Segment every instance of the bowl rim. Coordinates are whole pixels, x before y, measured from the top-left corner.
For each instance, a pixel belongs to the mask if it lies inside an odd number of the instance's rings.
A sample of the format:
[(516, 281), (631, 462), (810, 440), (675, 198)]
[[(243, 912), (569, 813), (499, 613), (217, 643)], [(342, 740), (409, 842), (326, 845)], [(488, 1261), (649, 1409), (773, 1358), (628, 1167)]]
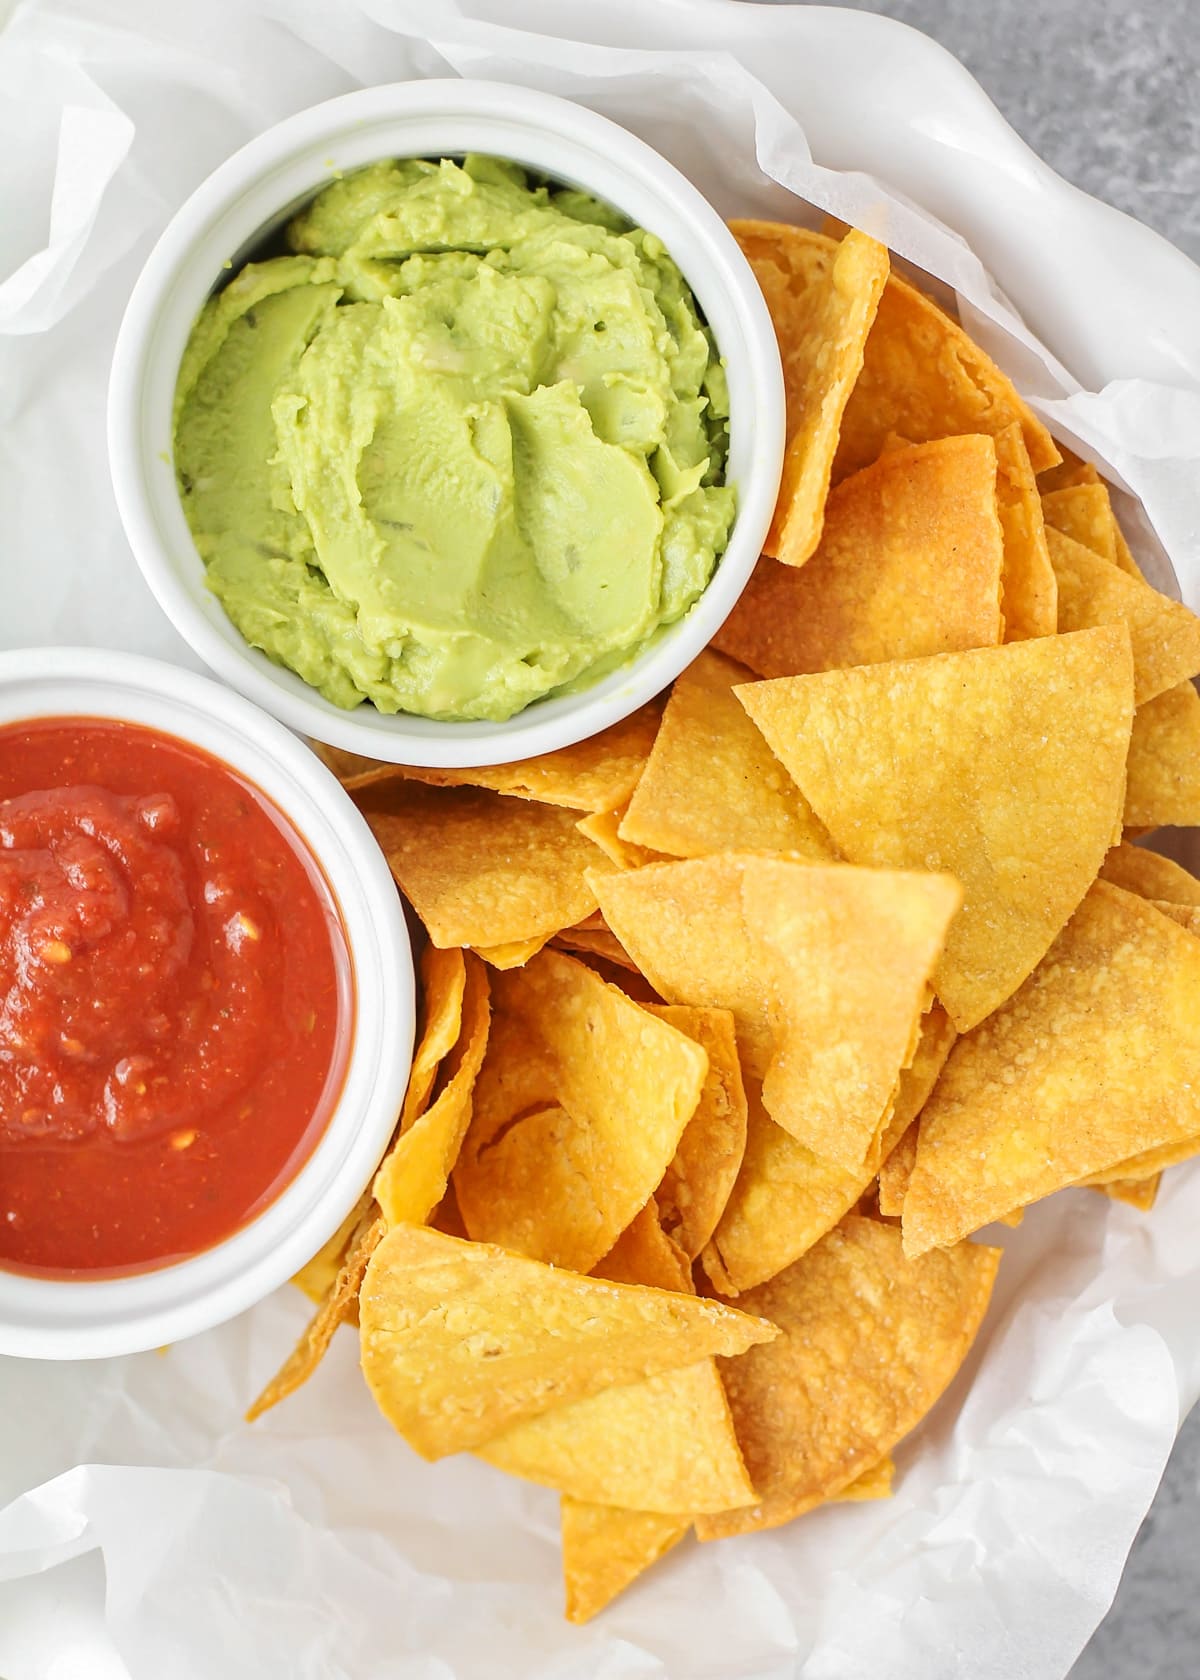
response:
[[(786, 420), (781, 359), (770, 315), (751, 267), (719, 214), (683, 174), (650, 146), (614, 122), (570, 100), (501, 82), (450, 77), (360, 89), (305, 109), (260, 134), (219, 166), (178, 209), (149, 255), (126, 306), (112, 362), (107, 417), (110, 470), (120, 518), (142, 574), (169, 620), (210, 669), (293, 728), (335, 746), (390, 761), (449, 768), (502, 763), (574, 744), (617, 722), (668, 686), (720, 629), (753, 571), (772, 518), (782, 470)], [(329, 153), (350, 146), (355, 167), (379, 157), (489, 150), (588, 188), (662, 235), (711, 322), (730, 379), (730, 473), (739, 502), (729, 542), (704, 592), (684, 617), (661, 631), (623, 667), (575, 694), (544, 698), (504, 722), (437, 722), (405, 713), (386, 716), (365, 705), (350, 711), (335, 707), (301, 679), (243, 641), (203, 583), (203, 566), (182, 516), (170, 458), (170, 427), (153, 434), (148, 405), (161, 409), (167, 362), (172, 396), (178, 364), (180, 318), (190, 325), (223, 262), (236, 261), (263, 231), (310, 197), (341, 163)], [(446, 135), (433, 146), (416, 143), (420, 133)], [(201, 260), (206, 244), (223, 251), (216, 261)], [(221, 236), (232, 226), (245, 229), (230, 245)], [(478, 145), (470, 136), (487, 133), (499, 143)]]
[(213, 679), (144, 657), (109, 650), (53, 647), (0, 652), (0, 725), (53, 716), (113, 718), (158, 729), (206, 752), (252, 781), (293, 826), (323, 873), (341, 917), (353, 978), (354, 1018), (341, 1088), (316, 1144), (289, 1182), (254, 1218), (209, 1248), (166, 1265), (116, 1278), (44, 1278), (0, 1268), (0, 1355), (69, 1360), (111, 1356), (161, 1346), (220, 1324), (254, 1304), (292, 1277), (338, 1228), (367, 1187), (394, 1129), (409, 1074), (415, 1019), (415, 986), (409, 934), (400, 898), (383, 855), (362, 815), (317, 755), (273, 718)]

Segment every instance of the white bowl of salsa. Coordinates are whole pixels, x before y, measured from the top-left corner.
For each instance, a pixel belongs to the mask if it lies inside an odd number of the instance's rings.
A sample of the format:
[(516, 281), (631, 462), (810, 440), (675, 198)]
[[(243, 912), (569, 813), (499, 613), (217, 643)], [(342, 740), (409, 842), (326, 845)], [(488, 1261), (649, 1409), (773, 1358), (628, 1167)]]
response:
[[(148, 260), (127, 307), (109, 385), (109, 449), (117, 502), (134, 555), (165, 613), (210, 668), (299, 732), (369, 757), (441, 768), (506, 762), (570, 745), (612, 724), (664, 689), (706, 644), (732, 609), (757, 560), (776, 502), (786, 427), (777, 341), (756, 279), (720, 215), (674, 166), (621, 127), (568, 100), (487, 81), (431, 80), (362, 90), (300, 113), (259, 136), (220, 167), (177, 212)], [(385, 194), (402, 182), (414, 219), (392, 234), (399, 213)], [(705, 479), (694, 437), (697, 407), (712, 445)], [(696, 333), (708, 341), (709, 366), (689, 385)], [(652, 275), (666, 275), (643, 320), (638, 312)], [(528, 240), (495, 233), (511, 225), (538, 224)]]
[(165, 1344), (229, 1319), (290, 1278), (347, 1220), (392, 1133), (408, 1076), (414, 1020), (412, 961), (403, 910), (383, 858), (359, 813), (313, 754), (272, 718), (213, 681), (146, 659), (89, 649), (41, 649), (0, 654), (0, 947), (9, 984), (0, 1005), (0, 1354), (45, 1358), (107, 1357)]

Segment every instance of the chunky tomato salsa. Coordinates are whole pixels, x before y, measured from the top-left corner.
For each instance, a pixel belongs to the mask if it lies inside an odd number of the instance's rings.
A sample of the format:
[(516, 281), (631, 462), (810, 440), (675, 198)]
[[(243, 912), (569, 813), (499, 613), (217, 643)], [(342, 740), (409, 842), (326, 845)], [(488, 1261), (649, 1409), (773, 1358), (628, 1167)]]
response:
[(51, 719), (0, 727), (0, 1266), (29, 1272), (110, 1274), (153, 1267), (204, 1249), (243, 1225), (281, 1191), (311, 1152), (337, 1098), (347, 1053), (352, 1006), (349, 965), (340, 918), (323, 877), (303, 842), (269, 800), (225, 765), (177, 739), (140, 726), (85, 719)]

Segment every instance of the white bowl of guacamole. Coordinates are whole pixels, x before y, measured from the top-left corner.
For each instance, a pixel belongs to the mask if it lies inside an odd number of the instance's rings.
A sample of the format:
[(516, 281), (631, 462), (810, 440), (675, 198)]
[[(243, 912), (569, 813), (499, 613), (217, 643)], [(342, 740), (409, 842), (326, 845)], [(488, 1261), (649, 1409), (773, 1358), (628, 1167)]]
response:
[(121, 328), (110, 391), (110, 453), (121, 516), (144, 575), (176, 627), (207, 664), (293, 727), (335, 746), (403, 763), (453, 765), (506, 761), (567, 745), (613, 723), (667, 685), (718, 629), (750, 574), (772, 515), (784, 443), (784, 408), (778, 350), (758, 285), (719, 216), (676, 170), (625, 130), (568, 101), (488, 82), (430, 81), (362, 91), (305, 112), (266, 133), (220, 167), (175, 216), (145, 267)]

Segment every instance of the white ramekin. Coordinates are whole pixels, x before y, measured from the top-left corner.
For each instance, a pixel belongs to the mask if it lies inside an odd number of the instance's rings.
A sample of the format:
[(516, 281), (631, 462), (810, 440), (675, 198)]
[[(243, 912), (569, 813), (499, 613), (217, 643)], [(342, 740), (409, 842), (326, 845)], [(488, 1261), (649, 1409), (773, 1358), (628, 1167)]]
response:
[[(758, 558), (777, 496), (785, 436), (783, 381), (776, 338), (754, 275), (721, 218), (684, 176), (642, 141), (590, 110), (553, 96), (498, 83), (449, 78), (364, 89), (304, 111), (262, 134), (219, 167), (177, 212), (151, 254), (130, 298), (116, 347), (109, 393), (108, 432), (111, 468), (118, 507), (132, 549), (152, 592), (179, 632), (213, 670), (299, 732), (339, 747), (391, 761), (446, 767), (504, 762), (572, 744), (619, 720), (666, 686), (705, 646), (732, 609)], [(367, 704), (345, 712), (244, 641), (209, 590), (179, 502), (172, 463), (172, 399), (180, 358), (195, 316), (230, 261), (235, 266), (337, 172), (387, 157), (456, 155), (467, 150), (504, 156), (592, 192), (662, 238), (695, 292), (726, 364), (731, 401), (729, 475), (737, 490), (738, 510), (729, 545), (705, 593), (686, 617), (664, 632), (627, 666), (581, 693), (537, 702), (507, 722), (436, 722), (406, 714), (388, 718)]]
[(79, 1281), (36, 1278), (0, 1269), (0, 1355), (73, 1359), (123, 1354), (166, 1344), (221, 1323), (252, 1305), (293, 1275), (336, 1230), (365, 1188), (392, 1132), (408, 1078), (414, 1026), (414, 985), (410, 946), (401, 903), (383, 857), (364, 820), (332, 776), (302, 742), (247, 701), (211, 680), (148, 659), (113, 652), (55, 647), (0, 654), (0, 724), (47, 716), (116, 718), (152, 727), (194, 744), (246, 775), (289, 818), (321, 866), (342, 915), (352, 966), (355, 1001), (353, 1033), (341, 1096), (311, 1156), (277, 1198), (247, 1226), (197, 1256), (156, 1270), (114, 1280)]

